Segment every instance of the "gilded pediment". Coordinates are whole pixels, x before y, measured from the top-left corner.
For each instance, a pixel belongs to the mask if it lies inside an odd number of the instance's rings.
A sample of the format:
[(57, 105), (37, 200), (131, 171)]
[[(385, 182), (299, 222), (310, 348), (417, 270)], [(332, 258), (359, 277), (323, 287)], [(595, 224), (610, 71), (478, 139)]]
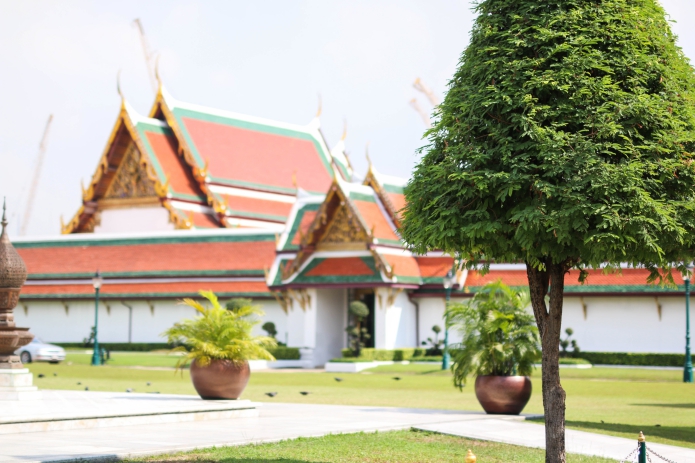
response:
[(146, 169), (146, 164), (143, 163), (141, 154), (134, 143), (131, 143), (128, 148), (113, 180), (103, 198), (108, 199), (144, 198), (157, 196), (154, 182), (149, 176)]

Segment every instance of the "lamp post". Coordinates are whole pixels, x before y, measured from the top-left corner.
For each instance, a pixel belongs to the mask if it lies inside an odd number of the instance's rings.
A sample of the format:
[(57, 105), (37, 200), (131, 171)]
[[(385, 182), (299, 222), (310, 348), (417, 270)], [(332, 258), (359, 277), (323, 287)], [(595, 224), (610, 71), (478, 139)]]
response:
[(685, 285), (685, 297), (686, 319), (686, 336), (685, 359), (683, 378), (684, 383), (693, 383), (693, 369), (690, 348), (690, 277), (689, 273), (685, 273), (683, 277)]
[(102, 364), (101, 359), (99, 346), (98, 341), (98, 317), (99, 295), (100, 288), (103, 282), (102, 278), (98, 269), (92, 280), (93, 286), (95, 290), (95, 313), (94, 336), (94, 347), (92, 359), (91, 364), (97, 366)]
[(442, 370), (446, 370), (449, 368), (450, 360), (450, 355), (448, 347), (448, 335), (449, 331), (448, 320), (448, 309), (451, 291), (453, 285), (455, 281), (455, 277), (451, 269), (443, 279), (443, 286), (445, 290), (446, 299), (445, 300), (445, 327), (444, 346), (442, 364)]

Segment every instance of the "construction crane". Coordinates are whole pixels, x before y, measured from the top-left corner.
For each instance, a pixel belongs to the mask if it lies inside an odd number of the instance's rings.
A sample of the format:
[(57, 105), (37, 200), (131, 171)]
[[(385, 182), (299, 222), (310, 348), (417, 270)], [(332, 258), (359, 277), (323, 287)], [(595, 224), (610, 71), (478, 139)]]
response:
[[(431, 89), (422, 82), (420, 78), (417, 78), (413, 84), (414, 88), (425, 95), (433, 107), (439, 106), (440, 102)], [(410, 101), (410, 105), (419, 113), (423, 120), (427, 128), (431, 128), (431, 122), (430, 117), (426, 110), (420, 105), (416, 98), (414, 98)]]
[(132, 22), (138, 29), (145, 58), (149, 80), (150, 80), (154, 93), (157, 93), (158, 88), (157, 79), (155, 68), (155, 63), (156, 53), (151, 51), (141, 22), (139, 18), (137, 18)]
[(25, 235), (31, 216), (34, 201), (38, 187), (42, 166), (44, 159), (47, 145), (49, 130), (54, 116), (50, 114), (44, 130), (39, 149), (35, 169), (30, 189), (29, 191), (27, 203), (20, 231), (20, 235)]
[(410, 105), (419, 113), (423, 120), (427, 128), (431, 128), (431, 123), (429, 115), (419, 103), (416, 98), (412, 98), (414, 99), (410, 100)]
[(417, 78), (413, 84), (413, 87), (427, 96), (432, 106), (438, 106), (440, 103), (439, 99), (435, 96), (432, 90), (422, 82), (420, 78)]

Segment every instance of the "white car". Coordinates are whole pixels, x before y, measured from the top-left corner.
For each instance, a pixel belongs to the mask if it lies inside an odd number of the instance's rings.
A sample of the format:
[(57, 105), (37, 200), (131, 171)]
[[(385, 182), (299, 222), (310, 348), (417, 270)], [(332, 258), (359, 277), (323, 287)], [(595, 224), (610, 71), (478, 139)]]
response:
[(18, 349), (15, 354), (20, 356), (22, 363), (30, 363), (36, 361), (46, 361), (50, 363), (58, 363), (65, 360), (66, 356), (65, 351), (62, 347), (45, 343), (36, 337), (29, 344)]

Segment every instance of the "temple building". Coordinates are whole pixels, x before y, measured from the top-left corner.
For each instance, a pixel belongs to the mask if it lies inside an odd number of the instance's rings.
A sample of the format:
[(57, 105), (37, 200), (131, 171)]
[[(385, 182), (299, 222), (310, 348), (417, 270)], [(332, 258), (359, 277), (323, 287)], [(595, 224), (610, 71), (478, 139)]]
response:
[[(16, 239), (14, 244), (30, 272), (14, 317), (47, 342), (78, 342), (88, 337), (94, 320), (93, 275), (98, 269), (105, 280), (101, 289), (99, 337), (101, 342), (164, 342), (161, 333), (178, 320), (195, 315), (192, 308), (177, 303), (182, 297), (197, 297), (198, 290), (212, 290), (223, 300), (238, 297), (251, 298), (265, 309), (266, 319), (275, 323), (279, 340), (300, 349), (308, 367), (322, 365), (347, 346), (348, 303), (360, 299), (371, 309), (367, 323), (372, 347), (389, 349), (420, 346), (442, 322), (445, 305), (444, 275), (453, 270), (456, 281), (451, 296), (454, 302), (468, 299), (486, 283), (500, 279), (511, 286), (527, 286), (524, 264), (493, 264), (488, 275), (456, 268), (451, 256), (435, 252), (419, 257), (409, 252), (398, 235), (406, 180), (382, 174), (371, 163), (363, 180), (358, 181), (344, 149), (345, 136), (331, 147), (322, 136), (319, 116), (303, 127), (176, 101), (161, 85), (148, 117), (139, 114), (123, 99), (118, 117), (89, 184), (82, 187), (82, 204), (57, 237)], [(586, 284), (578, 284), (578, 271), (567, 274), (564, 326), (573, 328), (578, 345), (586, 351), (643, 352), (682, 352), (684, 332), (683, 280), (676, 274), (677, 289), (646, 284), (647, 270), (625, 268), (620, 275), (591, 271)]]

